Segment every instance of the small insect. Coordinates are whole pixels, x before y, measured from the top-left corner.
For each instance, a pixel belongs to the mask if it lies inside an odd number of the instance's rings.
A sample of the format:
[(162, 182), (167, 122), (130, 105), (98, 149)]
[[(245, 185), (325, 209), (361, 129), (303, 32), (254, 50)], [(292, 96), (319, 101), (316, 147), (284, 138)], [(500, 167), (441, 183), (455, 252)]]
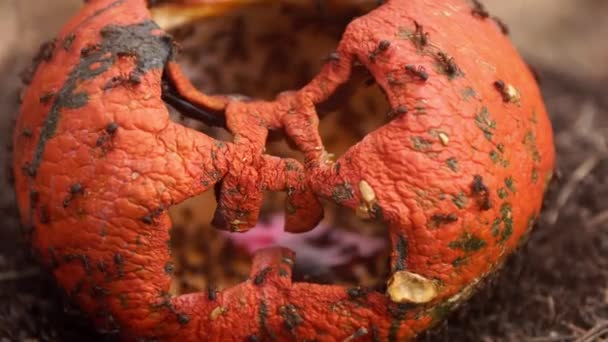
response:
[(420, 65), (418, 66), (410, 65), (406, 65), (405, 70), (409, 73), (419, 79), (423, 81), (427, 81), (429, 77), (429, 76), (424, 67)]
[(486, 19), (490, 16), (484, 5), (478, 0), (472, 0), (473, 4), (472, 14), (477, 17), (481, 18), (482, 19)]
[(389, 49), (390, 45), (391, 45), (390, 41), (386, 40), (381, 40), (375, 50), (371, 52), (369, 57), (370, 61), (374, 62), (377, 56), (382, 53)]
[(443, 70), (450, 78), (453, 78), (459, 75), (461, 71), (460, 70), (455, 61), (453, 57), (450, 57), (447, 53), (443, 52), (438, 52), (437, 55), (437, 59)]
[(415, 31), (413, 36), (412, 39), (417, 48), (421, 49), (427, 46), (429, 42), (429, 33), (424, 31), (424, 29), (423, 25), (422, 25), (416, 21), (414, 21), (415, 27)]
[(499, 27), (501, 31), (504, 35), (509, 35), (510, 31), (509, 27), (499, 18), (494, 16), (492, 19)]

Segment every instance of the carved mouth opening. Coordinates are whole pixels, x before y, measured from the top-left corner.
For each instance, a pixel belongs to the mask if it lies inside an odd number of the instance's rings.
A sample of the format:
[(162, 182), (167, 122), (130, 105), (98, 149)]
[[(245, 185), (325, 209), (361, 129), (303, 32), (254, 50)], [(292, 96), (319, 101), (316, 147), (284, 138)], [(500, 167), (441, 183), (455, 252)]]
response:
[[(389, 245), (386, 226), (382, 223), (360, 220), (351, 210), (325, 202), (325, 219), (310, 233), (294, 234), (283, 232), (285, 193), (267, 193), (258, 225), (247, 233), (229, 233), (216, 230), (210, 225), (216, 205), (213, 190), (173, 207), (170, 212), (173, 223), (172, 244), (175, 272), (172, 293), (185, 293), (202, 291), (213, 287), (223, 289), (246, 280), (249, 276), (252, 253), (261, 248), (281, 245), (297, 252), (293, 276), (294, 281), (361, 286), (383, 290), (389, 270)], [(251, 98), (271, 100), (280, 92), (300, 88), (310, 81), (335, 50), (347, 24), (356, 17), (364, 14), (377, 5), (377, 1), (351, 1), (354, 5), (329, 13), (329, 8), (280, 4), (236, 10), (217, 18), (209, 18), (195, 24), (181, 27), (174, 32), (181, 46), (178, 62), (198, 89), (208, 94), (241, 94)], [(319, 129), (327, 151), (338, 157), (372, 131), (389, 121), (390, 106), (383, 92), (363, 67), (355, 67), (349, 82), (343, 85), (326, 101), (315, 108), (322, 120)], [(303, 157), (281, 131), (270, 131), (266, 154), (303, 161)], [(173, 119), (222, 140), (231, 140), (231, 135), (225, 129), (190, 119), (175, 110)]]

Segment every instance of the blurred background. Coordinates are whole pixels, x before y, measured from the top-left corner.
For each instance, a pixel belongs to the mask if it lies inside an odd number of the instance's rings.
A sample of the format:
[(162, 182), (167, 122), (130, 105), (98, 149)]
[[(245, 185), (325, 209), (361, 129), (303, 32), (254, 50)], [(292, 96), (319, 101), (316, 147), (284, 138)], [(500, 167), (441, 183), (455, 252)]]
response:
[[(540, 75), (541, 85), (554, 126), (558, 153), (558, 178), (550, 189), (543, 216), (530, 240), (495, 279), (444, 324), (419, 339), (432, 341), (600, 341), (608, 335), (608, 127), (608, 0), (484, 0), (485, 4), (493, 15), (500, 17), (510, 27), (510, 36), (525, 58)], [(10, 154), (8, 148), (0, 153), (0, 341), (76, 341), (100, 339), (84, 320), (63, 304), (60, 294), (53, 288), (52, 283), (31, 260), (21, 236), (16, 214), (8, 164)], [(60, 27), (81, 6), (82, 0), (0, 0), (0, 146), (9, 146), (20, 86), (19, 72), (29, 65), (31, 58), (41, 43), (53, 37)]]

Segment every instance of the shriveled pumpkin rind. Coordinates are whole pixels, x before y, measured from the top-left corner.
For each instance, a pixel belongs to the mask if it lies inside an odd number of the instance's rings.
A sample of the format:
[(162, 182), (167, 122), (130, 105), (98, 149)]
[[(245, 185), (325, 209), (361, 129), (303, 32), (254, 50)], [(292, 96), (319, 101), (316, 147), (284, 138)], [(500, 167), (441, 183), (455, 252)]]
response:
[[(48, 47), (26, 93), (14, 136), (16, 185), (19, 206), (25, 223), (33, 227), (32, 243), (67, 293), (105, 330), (132, 339), (140, 337), (176, 340), (406, 340), (432, 325), (461, 300), (513, 250), (535, 221), (554, 162), (551, 127), (535, 80), (497, 24), (476, 12), (468, 1), (392, 0), (349, 24), (337, 50), (319, 73), (304, 89), (280, 94), (275, 101), (247, 101), (182, 93), (189, 85), (173, 60), (173, 42), (152, 22), (144, 0), (101, 0), (88, 3)], [(292, 253), (279, 248), (257, 252), (249, 281), (221, 292), (178, 296), (169, 296), (169, 227), (168, 207), (209, 189), (221, 181), (220, 200), (215, 225), (242, 232), (256, 223), (264, 190), (288, 191), (287, 229), (300, 232), (314, 227), (323, 214), (318, 198), (330, 199), (364, 216), (389, 223), (392, 246), (393, 281), (388, 284), (404, 288), (414, 281), (424, 294), (413, 304), (410, 293), (388, 295), (357, 288), (291, 282)], [(330, 160), (318, 133), (315, 107), (347, 81), (354, 63), (364, 64), (384, 91), (393, 109), (393, 121), (371, 133), (335, 162)], [(184, 96), (202, 107), (225, 111), (226, 125), (235, 136), (234, 143), (221, 142), (170, 121), (161, 96), (163, 71), (167, 72)], [(263, 154), (269, 128), (284, 129), (307, 157), (304, 164)]]

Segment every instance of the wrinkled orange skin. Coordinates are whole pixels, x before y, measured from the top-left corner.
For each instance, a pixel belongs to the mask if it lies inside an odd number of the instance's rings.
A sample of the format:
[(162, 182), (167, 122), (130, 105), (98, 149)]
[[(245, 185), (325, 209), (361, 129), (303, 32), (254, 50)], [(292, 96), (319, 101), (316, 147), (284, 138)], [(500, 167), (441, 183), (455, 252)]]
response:
[[(88, 94), (85, 103), (60, 107), (56, 128), (43, 145), (40, 138), (56, 99), (40, 101), (49, 92), (59, 92), (83, 57), (80, 50), (101, 41), (100, 31), (108, 25), (127, 26), (150, 19), (143, 0), (101, 0), (90, 2), (60, 33), (58, 43), (75, 34), (67, 49), (58, 44), (49, 60), (42, 62), (26, 92), (14, 139), (17, 196), (24, 223), (33, 226), (32, 243), (61, 285), (101, 329), (118, 331), (125, 340), (142, 337), (181, 341), (306, 340), (406, 340), (431, 326), (447, 311), (468, 294), (477, 281), (493, 271), (518, 244), (540, 210), (544, 187), (555, 162), (551, 129), (539, 91), (530, 71), (493, 21), (472, 16), (470, 3), (460, 0), (392, 0), (349, 24), (337, 51), (339, 58), (328, 61), (317, 77), (300, 91), (281, 94), (274, 102), (243, 102), (196, 93), (171, 61), (167, 70), (184, 97), (205, 108), (225, 109), (228, 127), (236, 137), (234, 143), (223, 143), (171, 121), (161, 97), (162, 66), (143, 72), (140, 83), (103, 88), (114, 76), (132, 73), (137, 56), (120, 55), (104, 73), (75, 83), (75, 92)], [(440, 283), (440, 294), (428, 305), (397, 305), (381, 292), (366, 292), (354, 295), (341, 286), (290, 283), (291, 252), (280, 249), (263, 250), (255, 256), (251, 280), (216, 294), (167, 295), (171, 276), (163, 269), (170, 258), (168, 244), (171, 223), (165, 208), (208, 190), (221, 179), (222, 191), (215, 223), (223, 228), (246, 230), (255, 224), (263, 190), (290, 191), (287, 228), (292, 231), (310, 230), (323, 215), (317, 197), (338, 200), (340, 204), (355, 209), (363, 202), (357, 185), (365, 179), (376, 193), (375, 217), (388, 223), (393, 247), (391, 262), (395, 271), (404, 269)], [(405, 107), (410, 110), (373, 132), (334, 163), (327, 162), (316, 127), (318, 122), (314, 107), (348, 79), (354, 61), (365, 65), (386, 93), (393, 108)], [(268, 128), (284, 128), (306, 155), (305, 165), (263, 154)], [(507, 103), (493, 84), (497, 79), (514, 86), (522, 98)], [(460, 72), (449, 77), (438, 65), (437, 51), (452, 57)], [(415, 19), (428, 34), (428, 45), (415, 45)], [(425, 83), (404, 68), (408, 65), (423, 65), (429, 77)], [(31, 170), (37, 146), (44, 146), (36, 172)], [(388, 49), (377, 52), (381, 40), (390, 41)], [(472, 186), (476, 175), (481, 176), (483, 187)], [(84, 189), (69, 194), (77, 183)], [(439, 130), (450, 138), (438, 138)], [(480, 118), (484, 106), (488, 114)], [(112, 133), (106, 128), (115, 123)]]

